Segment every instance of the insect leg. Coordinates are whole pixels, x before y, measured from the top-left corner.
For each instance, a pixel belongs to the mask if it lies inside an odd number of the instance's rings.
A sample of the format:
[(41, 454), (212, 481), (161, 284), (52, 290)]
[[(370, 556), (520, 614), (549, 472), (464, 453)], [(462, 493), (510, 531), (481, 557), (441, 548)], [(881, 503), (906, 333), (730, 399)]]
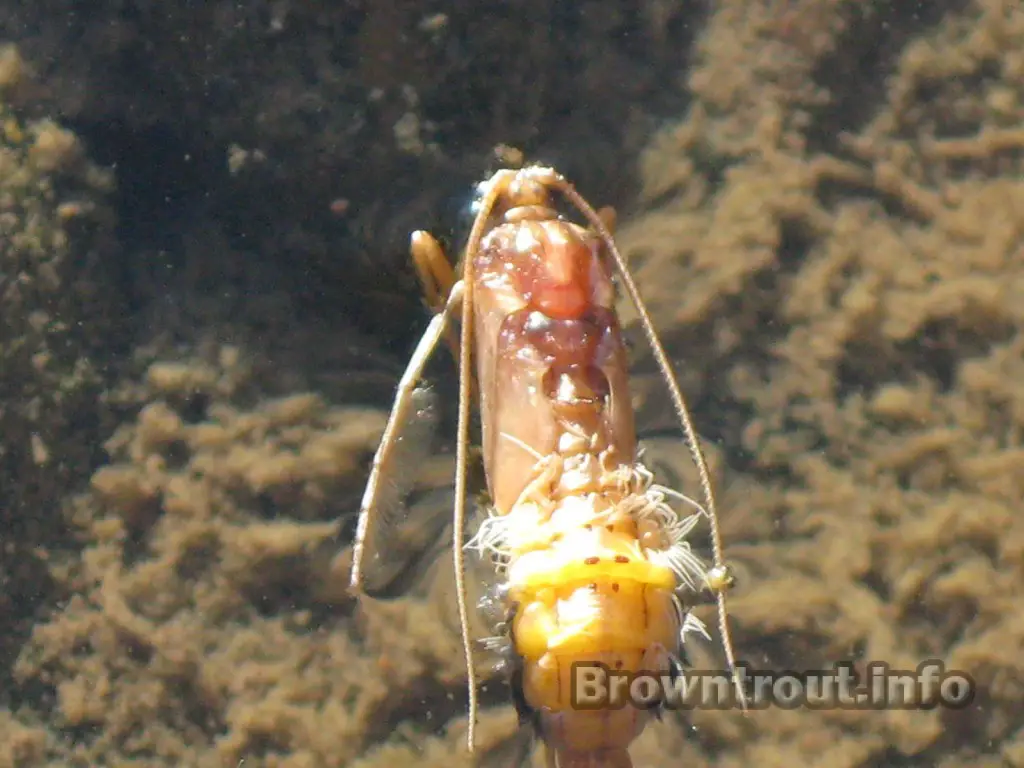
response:
[(442, 310), (434, 316), (420, 340), (398, 385), (395, 400), (373, 461), (370, 474), (362, 500), (353, 548), (349, 591), (354, 594), (362, 592), (361, 571), (364, 546), (370, 523), (376, 508), (382, 478), (388, 469), (399, 437), (399, 426), (406, 423), (409, 410), (414, 401), (413, 394), (429, 359), (446, 330), (448, 322), (462, 299), (462, 283), (457, 283), (452, 286)]
[[(416, 231), (411, 234), (410, 251), (427, 306), (434, 312), (441, 312), (456, 281), (454, 271), (441, 246), (434, 237), (424, 231)], [(444, 337), (455, 359), (459, 360), (459, 340), (450, 327), (446, 328)]]
[(416, 231), (411, 234), (410, 251), (414, 265), (428, 305), (433, 312), (441, 312), (455, 282), (454, 270), (447, 259), (439, 243), (428, 232)]

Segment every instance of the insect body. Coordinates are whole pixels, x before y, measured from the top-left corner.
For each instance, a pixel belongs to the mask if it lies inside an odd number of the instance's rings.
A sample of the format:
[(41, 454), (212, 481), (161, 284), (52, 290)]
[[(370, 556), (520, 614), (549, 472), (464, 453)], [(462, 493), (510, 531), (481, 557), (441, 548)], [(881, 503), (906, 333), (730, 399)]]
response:
[[(674, 672), (683, 635), (704, 627), (687, 613), (686, 595), (710, 587), (719, 600), (721, 629), (730, 665), (734, 664), (724, 619), (724, 589), (727, 584), (707, 470), (677, 384), (603, 216), (592, 209), (566, 180), (550, 168), (499, 171), (484, 185), (457, 281), (436, 242), (423, 232), (413, 235), (413, 255), (430, 299), (438, 310), (406, 370), (364, 496), (353, 557), (352, 585), (359, 588), (363, 550), (380, 491), (427, 358), (446, 333), (450, 316), (461, 308), (459, 429), (456, 461), (454, 547), (457, 586), (467, 660), (472, 648), (467, 627), (463, 549), (471, 362), (474, 357), (481, 422), (483, 458), (492, 509), (471, 544), (491, 554), (505, 582), (510, 640), (519, 664), (514, 679), (522, 713), (548, 748), (549, 763), (564, 768), (631, 766), (627, 748), (642, 731), (651, 712), (633, 705), (580, 708), (574, 697), (574, 669), (595, 664), (622, 671)], [(638, 458), (625, 350), (615, 310), (614, 271), (635, 303), (679, 414), (703, 482), (705, 506), (658, 485)], [(692, 551), (686, 537), (703, 514), (710, 519), (715, 562), (709, 571)], [(586, 216), (588, 228), (563, 219), (552, 206), (557, 191)], [(470, 748), (475, 714), (475, 680), (470, 662)], [(690, 507), (681, 513), (669, 501)]]

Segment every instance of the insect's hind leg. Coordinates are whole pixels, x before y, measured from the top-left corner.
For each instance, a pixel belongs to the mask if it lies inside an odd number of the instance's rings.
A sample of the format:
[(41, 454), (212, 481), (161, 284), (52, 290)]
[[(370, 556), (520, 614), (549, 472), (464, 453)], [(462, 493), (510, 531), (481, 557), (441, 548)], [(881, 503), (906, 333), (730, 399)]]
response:
[(394, 402), (373, 461), (370, 474), (361, 504), (353, 548), (350, 582), (350, 592), (357, 594), (362, 591), (361, 570), (364, 545), (377, 505), (382, 478), (387, 474), (403, 426), (407, 423), (415, 389), (440, 339), (447, 333), (449, 320), (461, 303), (462, 297), (462, 282), (451, 285), (441, 310), (434, 316), (420, 340), (398, 385)]

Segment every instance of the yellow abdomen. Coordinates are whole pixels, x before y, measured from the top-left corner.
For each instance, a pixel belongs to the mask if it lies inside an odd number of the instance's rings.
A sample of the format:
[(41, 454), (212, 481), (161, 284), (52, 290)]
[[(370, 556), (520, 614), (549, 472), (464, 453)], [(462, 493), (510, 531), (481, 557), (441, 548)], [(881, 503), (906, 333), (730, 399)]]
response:
[(552, 541), (549, 548), (530, 551), (512, 559), (508, 569), (510, 594), (518, 606), (514, 619), (512, 636), (523, 665), (522, 692), (527, 703), (540, 714), (542, 726), (555, 747), (568, 750), (625, 747), (641, 732), (647, 713), (619, 702), (606, 707), (580, 706), (575, 693), (581, 666), (604, 665), (610, 672), (666, 672), (678, 646), (681, 627), (673, 596), (677, 578), (669, 568), (649, 562), (631, 531), (609, 531), (603, 526), (587, 526)]

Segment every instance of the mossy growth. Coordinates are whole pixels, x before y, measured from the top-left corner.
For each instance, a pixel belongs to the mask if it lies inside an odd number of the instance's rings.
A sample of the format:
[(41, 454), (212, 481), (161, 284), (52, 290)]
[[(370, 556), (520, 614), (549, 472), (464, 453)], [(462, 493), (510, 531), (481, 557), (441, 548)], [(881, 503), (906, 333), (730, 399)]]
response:
[(39, 107), (24, 98), (32, 89), (28, 70), (13, 46), (0, 48), (0, 436), (0, 626), (15, 628), (0, 636), (0, 700), (6, 687), (2, 680), (23, 626), (47, 598), (46, 547), (61, 539), (60, 501), (101, 449), (99, 438), (104, 360), (109, 351), (116, 320), (122, 309), (116, 288), (109, 283), (115, 252), (113, 214), (104, 201), (113, 186), (113, 175), (91, 163), (76, 135), (49, 119), (25, 119)]

